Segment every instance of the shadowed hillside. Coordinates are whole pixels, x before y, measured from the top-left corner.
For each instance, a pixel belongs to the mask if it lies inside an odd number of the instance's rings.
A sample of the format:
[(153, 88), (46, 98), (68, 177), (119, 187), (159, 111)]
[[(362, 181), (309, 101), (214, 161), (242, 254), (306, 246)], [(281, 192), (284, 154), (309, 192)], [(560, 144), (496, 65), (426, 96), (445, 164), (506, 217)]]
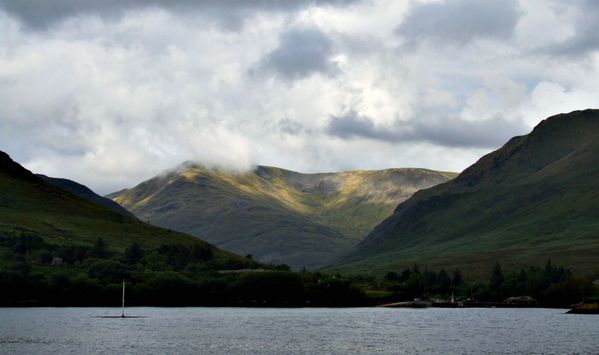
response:
[(528, 135), (513, 138), (500, 149), (485, 156), (452, 181), (419, 192), (398, 206), (393, 215), (375, 228), (350, 254), (329, 269), (347, 272), (380, 273), (418, 263), (430, 267), (459, 267), (473, 274), (480, 273), (498, 260), (509, 267), (541, 262), (548, 258), (581, 271), (599, 270), (599, 110), (586, 110), (553, 116), (543, 121)]
[(108, 196), (143, 220), (156, 225), (196, 235), (220, 247), (243, 255), (251, 254), (260, 261), (288, 264), (296, 268), (313, 268), (325, 265), (335, 257), (348, 250), (379, 222), (391, 214), (395, 206), (418, 190), (446, 181), (454, 175), (422, 169), (392, 169), (376, 171), (353, 171), (336, 173), (304, 174), (273, 167), (259, 166), (249, 172), (241, 173), (206, 168), (200, 165), (188, 162), (173, 170), (144, 182), (133, 188), (117, 192)]
[(120, 214), (130, 217), (136, 217), (131, 213), (117, 203), (107, 198), (98, 195), (87, 187), (74, 181), (66, 179), (49, 177), (41, 174), (36, 175), (50, 184), (58, 187), (75, 195), (90, 201), (108, 208)]
[[(144, 223), (133, 217), (128, 216), (74, 194), (46, 181), (46, 177), (42, 178), (35, 175), (15, 162), (5, 152), (0, 152), (0, 235), (4, 233), (8, 235), (32, 234), (42, 236), (45, 242), (61, 245), (71, 245), (92, 246), (100, 237), (115, 250), (121, 251), (135, 241), (142, 247), (153, 248), (168, 243), (178, 243), (189, 246), (194, 245), (206, 246), (206, 242), (178, 232), (170, 231)], [(237, 259), (241, 258), (211, 247), (217, 257)], [(82, 185), (71, 183), (81, 191), (91, 191)]]

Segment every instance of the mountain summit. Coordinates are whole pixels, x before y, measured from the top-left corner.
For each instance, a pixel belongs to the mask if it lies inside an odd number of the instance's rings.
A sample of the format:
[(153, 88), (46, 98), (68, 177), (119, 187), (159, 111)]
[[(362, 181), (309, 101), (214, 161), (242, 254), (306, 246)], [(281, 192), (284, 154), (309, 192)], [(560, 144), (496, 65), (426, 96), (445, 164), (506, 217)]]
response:
[(392, 169), (373, 171), (353, 171), (334, 173), (305, 174), (268, 166), (257, 166), (253, 170), (241, 173), (209, 168), (191, 162), (187, 162), (176, 168), (142, 183), (131, 189), (120, 191), (108, 196), (143, 220), (158, 226), (193, 234), (224, 249), (244, 255), (249, 254), (261, 261), (287, 264), (295, 268), (313, 268), (325, 265), (335, 257), (347, 251), (377, 224), (392, 213), (396, 205), (410, 196), (417, 190), (444, 182), (456, 175), (423, 169)]
[(553, 116), (541, 122), (530, 134), (513, 138), (501, 148), (483, 157), (453, 180), (426, 190), (420, 191), (398, 206), (393, 214), (378, 226), (348, 255), (329, 270), (381, 273), (417, 263), (429, 267), (459, 267), (473, 273), (486, 270), (497, 261), (513, 266), (545, 262), (548, 258), (583, 271), (599, 270), (599, 110), (585, 110)]

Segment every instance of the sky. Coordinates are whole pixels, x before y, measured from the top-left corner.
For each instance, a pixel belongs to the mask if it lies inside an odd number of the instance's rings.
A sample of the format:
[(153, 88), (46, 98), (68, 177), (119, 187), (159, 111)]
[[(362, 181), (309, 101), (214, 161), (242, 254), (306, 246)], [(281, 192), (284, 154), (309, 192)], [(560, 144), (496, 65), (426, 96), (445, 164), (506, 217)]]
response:
[(0, 0), (0, 148), (33, 172), (76, 180), (103, 194), (129, 187), (189, 160), (242, 172), (259, 163), (304, 172), (313, 172), (400, 167), (416, 167), (459, 172), (515, 135), (526, 134), (546, 116), (599, 106), (599, 0), (448, 0), (444, 1), (392, 0), (225, 0), (215, 1), (169, 0)]

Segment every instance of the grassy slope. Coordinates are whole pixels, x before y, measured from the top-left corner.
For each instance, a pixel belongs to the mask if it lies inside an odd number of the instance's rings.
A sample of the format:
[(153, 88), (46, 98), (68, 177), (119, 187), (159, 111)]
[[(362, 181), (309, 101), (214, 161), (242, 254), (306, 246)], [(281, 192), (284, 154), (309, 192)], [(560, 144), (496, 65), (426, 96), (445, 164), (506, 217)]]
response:
[(398, 202), (404, 200), (419, 188), (431, 186), (448, 180), (451, 174), (419, 169), (393, 169), (378, 171), (357, 171), (338, 173), (312, 174), (302, 174), (278, 168), (260, 166), (252, 171), (244, 173), (233, 173), (216, 169), (207, 169), (188, 162), (178, 169), (144, 182), (133, 188), (109, 196), (141, 218), (153, 224), (182, 231), (200, 236), (222, 248), (243, 254), (251, 254), (260, 260), (278, 263), (286, 263), (296, 268), (303, 266), (310, 268), (322, 266), (351, 247), (376, 224), (391, 214)]
[(599, 271), (599, 110), (587, 110), (552, 117), (539, 124), (531, 134), (511, 139), (504, 147), (482, 158), (454, 180), (417, 193), (410, 199), (399, 205), (393, 215), (378, 226), (352, 253), (328, 270), (345, 272), (380, 273), (417, 263), (431, 267), (459, 267), (475, 277), (485, 274), (497, 259), (509, 268), (536, 263), (541, 264), (549, 257), (558, 263), (570, 266), (580, 272)]
[(108, 208), (120, 214), (130, 217), (135, 217), (132, 213), (128, 211), (117, 203), (109, 199), (96, 194), (90, 189), (83, 185), (71, 180), (60, 178), (54, 178), (39, 174), (35, 174), (40, 178), (50, 184), (58, 187), (75, 195), (90, 201)]
[[(174, 242), (189, 245), (206, 243), (198, 239), (182, 233), (167, 230), (153, 226), (115, 212), (112, 210), (79, 197), (46, 182), (14, 162), (4, 153), (0, 151), (0, 232), (29, 231), (37, 233), (50, 243), (57, 244), (91, 245), (100, 237), (104, 239), (111, 249), (120, 251), (135, 241), (144, 247), (150, 248), (159, 246), (164, 243)], [(240, 258), (229, 253), (213, 248), (216, 256), (224, 258)]]

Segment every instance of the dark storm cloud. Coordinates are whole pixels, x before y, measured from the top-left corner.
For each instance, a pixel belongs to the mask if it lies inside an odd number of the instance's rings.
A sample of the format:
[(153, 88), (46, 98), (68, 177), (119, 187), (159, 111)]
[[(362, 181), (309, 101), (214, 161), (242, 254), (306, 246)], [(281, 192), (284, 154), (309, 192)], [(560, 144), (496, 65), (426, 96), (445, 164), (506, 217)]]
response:
[(523, 123), (508, 121), (497, 117), (480, 121), (470, 121), (457, 118), (435, 119), (419, 119), (406, 122), (398, 121), (391, 127), (377, 127), (370, 118), (352, 111), (340, 116), (331, 116), (326, 132), (330, 135), (347, 140), (355, 138), (363, 138), (391, 143), (414, 142), (422, 141), (448, 147), (458, 147), (491, 148), (499, 146), (515, 135), (519, 135), (527, 132), (527, 128)]
[(350, 139), (357, 137), (393, 142), (401, 139), (399, 133), (381, 129), (376, 127), (370, 118), (365, 116), (360, 115), (354, 111), (351, 111), (343, 115), (337, 116), (332, 115), (327, 128), (326, 131), (329, 135), (338, 137), (344, 139)]
[(591, 52), (599, 50), (599, 1), (595, 0), (580, 0), (575, 2), (578, 6), (580, 13), (575, 24), (575, 31), (574, 35), (562, 42), (550, 48), (549, 52), (553, 54), (569, 56), (576, 56), (585, 55)]
[(126, 12), (146, 8), (158, 8), (183, 13), (197, 13), (205, 15), (230, 29), (237, 29), (241, 27), (246, 19), (260, 12), (287, 12), (296, 11), (311, 6), (325, 6), (329, 5), (338, 6), (346, 5), (356, 2), (356, 0), (208, 0), (73, 0), (0, 0), (0, 8), (17, 18), (29, 28), (38, 29), (44, 29), (63, 20), (80, 15), (96, 15), (104, 17), (119, 16)]
[(525, 124), (520, 121), (509, 121), (498, 117), (494, 117), (489, 119), (480, 121), (469, 121), (457, 118), (451, 119), (438, 120), (430, 122), (419, 122), (415, 125), (414, 138), (424, 140), (444, 146), (451, 147), (469, 147), (492, 148), (501, 146), (511, 138), (518, 135), (528, 133), (529, 129)]
[(285, 32), (280, 35), (278, 47), (264, 57), (259, 66), (261, 70), (274, 73), (278, 77), (291, 81), (303, 78), (311, 75), (315, 73), (320, 73), (329, 76), (335, 76), (340, 70), (332, 60), (333, 52), (333, 42), (322, 32), (316, 28), (294, 28)]
[(396, 33), (404, 36), (409, 44), (414, 44), (423, 40), (428, 40), (439, 43), (451, 42), (463, 44), (478, 38), (509, 38), (513, 33), (520, 16), (517, 0), (446, 0), (448, 1), (415, 5), (404, 20), (396, 29)]

